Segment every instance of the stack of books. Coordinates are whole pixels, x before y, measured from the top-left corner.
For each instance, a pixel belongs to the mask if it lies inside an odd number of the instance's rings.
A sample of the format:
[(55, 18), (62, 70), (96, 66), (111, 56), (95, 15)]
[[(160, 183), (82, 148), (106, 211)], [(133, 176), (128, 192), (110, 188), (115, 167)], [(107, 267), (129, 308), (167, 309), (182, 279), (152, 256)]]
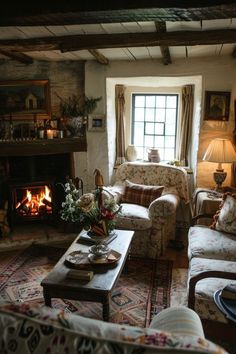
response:
[(82, 231), (80, 234), (80, 236), (77, 242), (80, 243), (90, 245), (96, 244), (98, 239), (99, 238), (100, 238), (101, 242), (105, 245), (107, 245), (114, 240), (117, 236), (118, 235), (114, 232), (105, 237), (100, 237), (98, 235), (97, 239), (95, 236), (95, 238), (88, 235), (87, 231)]
[(225, 314), (227, 318), (234, 322), (236, 322), (236, 284), (230, 284), (226, 286), (221, 290), (216, 291), (215, 295), (214, 296), (215, 301), (220, 310)]

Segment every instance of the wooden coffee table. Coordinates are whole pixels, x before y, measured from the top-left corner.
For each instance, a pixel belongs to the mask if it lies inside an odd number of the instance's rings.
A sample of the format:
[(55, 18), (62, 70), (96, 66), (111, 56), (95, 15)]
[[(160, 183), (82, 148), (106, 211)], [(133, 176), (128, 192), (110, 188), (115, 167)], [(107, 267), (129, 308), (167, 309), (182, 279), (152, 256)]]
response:
[(94, 277), (89, 281), (68, 278), (67, 274), (70, 268), (64, 264), (65, 257), (71, 252), (80, 250), (83, 252), (88, 252), (89, 245), (85, 245), (77, 242), (80, 236), (79, 235), (58, 262), (50, 273), (45, 277), (41, 283), (43, 290), (45, 305), (51, 306), (51, 298), (59, 298), (71, 300), (75, 300), (97, 302), (101, 302), (103, 306), (103, 319), (108, 322), (110, 310), (109, 305), (110, 295), (122, 271), (127, 257), (134, 232), (125, 230), (115, 230), (117, 236), (108, 246), (121, 254), (121, 258), (114, 264), (99, 265), (95, 264), (88, 267), (94, 272)]

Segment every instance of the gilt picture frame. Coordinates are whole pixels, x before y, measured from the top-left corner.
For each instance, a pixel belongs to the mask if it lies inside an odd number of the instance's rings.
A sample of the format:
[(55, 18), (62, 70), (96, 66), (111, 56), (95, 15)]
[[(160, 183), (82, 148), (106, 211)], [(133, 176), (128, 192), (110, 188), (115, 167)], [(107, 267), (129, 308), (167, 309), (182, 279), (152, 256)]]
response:
[(0, 81), (0, 116), (6, 118), (10, 117), (10, 119), (31, 119), (34, 117), (45, 119), (50, 118), (51, 114), (50, 99), (49, 80), (17, 80), (15, 81)]
[(101, 132), (105, 131), (105, 125), (106, 121), (105, 119), (105, 115), (99, 114), (92, 114), (88, 116), (88, 131), (93, 132)]
[(205, 94), (205, 111), (204, 120), (228, 121), (229, 117), (230, 103), (230, 98), (231, 94), (230, 92), (216, 91), (206, 91)]

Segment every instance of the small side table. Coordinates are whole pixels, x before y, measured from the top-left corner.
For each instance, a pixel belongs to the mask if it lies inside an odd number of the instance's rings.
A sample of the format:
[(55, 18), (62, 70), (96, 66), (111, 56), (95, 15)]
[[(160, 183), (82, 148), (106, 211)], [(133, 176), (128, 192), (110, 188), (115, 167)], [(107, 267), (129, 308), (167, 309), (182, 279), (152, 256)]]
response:
[[(195, 216), (201, 214), (214, 214), (218, 210), (220, 205), (222, 201), (222, 194), (209, 189), (203, 188), (197, 188), (194, 193), (193, 196), (193, 216)], [(212, 223), (212, 221), (208, 219), (201, 219), (201, 223), (208, 225)]]

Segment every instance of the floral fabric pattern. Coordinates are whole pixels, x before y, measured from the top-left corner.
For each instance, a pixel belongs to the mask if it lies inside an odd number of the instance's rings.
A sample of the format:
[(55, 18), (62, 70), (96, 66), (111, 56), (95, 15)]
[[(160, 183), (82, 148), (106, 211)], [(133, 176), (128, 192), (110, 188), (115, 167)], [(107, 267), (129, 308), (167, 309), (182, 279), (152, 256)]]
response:
[[(195, 292), (195, 310), (201, 318), (206, 319), (227, 323), (226, 318), (223, 313), (219, 310), (214, 301), (213, 296), (216, 291), (223, 288), (228, 284), (231, 283), (236, 285), (236, 280), (232, 280), (220, 278), (205, 278), (198, 281), (196, 285)], [(219, 260), (200, 258), (193, 258), (190, 263), (189, 279), (205, 271), (215, 270), (236, 273), (236, 263), (229, 261)]]
[(85, 318), (53, 309), (43, 308), (39, 304), (35, 305), (23, 304), (1, 304), (0, 309), (0, 327), (2, 338), (0, 344), (0, 352), (7, 353), (10, 347), (12, 352), (18, 354), (22, 353), (26, 354), (59, 353), (92, 353), (97, 354), (101, 353), (105, 354), (112, 353), (130, 354), (135, 352), (150, 353), (163, 353), (170, 348), (172, 352), (179, 351), (202, 353), (227, 354), (224, 350), (213, 343), (201, 337), (176, 334), (160, 331), (150, 328), (143, 328), (117, 325)]
[(230, 193), (226, 193), (223, 197), (223, 202), (218, 213), (214, 216), (214, 222), (212, 226), (211, 227), (216, 230), (233, 234), (236, 236), (236, 195), (231, 195)]
[[(173, 166), (163, 165), (152, 163), (129, 163), (122, 164), (117, 170), (116, 175), (116, 180), (113, 186), (108, 187), (107, 190), (113, 195), (117, 195), (116, 200), (120, 201), (122, 206), (121, 213), (116, 217), (117, 228), (130, 229), (135, 231), (131, 246), (134, 253), (145, 257), (154, 258), (159, 256), (164, 253), (170, 239), (175, 239), (176, 218), (176, 214), (180, 201), (188, 202), (188, 184), (186, 171)], [(133, 203), (129, 205), (122, 202), (122, 198), (127, 180), (135, 184), (153, 186), (165, 186), (161, 196), (150, 203), (149, 207), (141, 209), (139, 205)]]
[(213, 230), (205, 226), (195, 226), (190, 228), (188, 235), (188, 255), (189, 259), (196, 257), (206, 258), (219, 259), (231, 261), (236, 261), (236, 240), (234, 235)]
[(156, 185), (168, 187), (177, 193), (181, 199), (183, 199), (186, 203), (188, 200), (188, 186), (187, 175), (186, 171), (180, 168), (173, 166), (156, 164), (154, 163), (132, 163), (128, 162), (121, 165), (117, 170), (116, 177), (116, 181), (122, 181), (123, 183), (128, 180), (134, 183), (149, 185)]

